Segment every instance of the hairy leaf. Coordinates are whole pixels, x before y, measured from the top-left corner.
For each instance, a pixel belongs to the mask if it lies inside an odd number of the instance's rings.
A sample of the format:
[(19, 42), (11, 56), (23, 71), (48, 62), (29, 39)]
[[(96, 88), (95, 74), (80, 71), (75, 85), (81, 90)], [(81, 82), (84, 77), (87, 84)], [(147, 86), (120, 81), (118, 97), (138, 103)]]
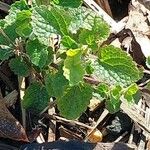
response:
[(110, 29), (109, 31), (109, 26), (100, 18), (99, 17), (95, 17), (94, 20), (94, 22), (91, 30), (85, 29), (83, 29), (79, 32), (81, 32), (79, 36), (79, 42), (85, 45), (88, 45), (92, 50), (96, 50), (97, 51), (99, 46), (102, 42), (102, 41), (108, 37), (109, 33)]
[(15, 30), (16, 30), (16, 24), (11, 24), (13, 25), (8, 26), (5, 28), (0, 28), (0, 45), (3, 45), (12, 46), (12, 45), (17, 37), (18, 37), (18, 35)]
[(110, 113), (114, 113), (120, 110), (120, 106), (121, 102), (120, 98), (121, 96), (121, 90), (122, 90), (120, 86), (118, 86), (114, 87), (114, 88), (110, 90), (109, 97), (110, 98), (106, 99), (106, 103), (105, 101), (106, 107)]
[(64, 36), (62, 39), (61, 43), (64, 44), (62, 45), (69, 49), (74, 49), (78, 48), (78, 45), (74, 39), (73, 39), (69, 36)]
[(77, 0), (73, 1), (67, 0), (57, 0), (59, 1), (55, 4), (57, 4), (64, 7), (70, 7), (74, 8), (78, 7), (82, 4), (82, 0)]
[(92, 98), (92, 90), (89, 86), (85, 85), (75, 85), (77, 86), (73, 86), (69, 88), (65, 91), (64, 90), (64, 95), (59, 99), (57, 100), (58, 108), (62, 116), (63, 116), (68, 119), (75, 119), (81, 115), (86, 109), (89, 103), (90, 103), (90, 99)]
[(24, 76), (25, 77), (29, 75), (29, 71), (30, 71), (28, 66), (25, 61), (22, 61), (24, 60), (19, 57), (17, 57), (12, 59), (11, 58), (9, 65), (12, 71), (16, 74), (20, 76)]
[(48, 46), (49, 44), (49, 39), (52, 33), (63, 35), (69, 35), (68, 28), (70, 21), (70, 15), (66, 11), (61, 8), (53, 7), (49, 10), (45, 7), (44, 6), (40, 6), (33, 9), (32, 18), (32, 22), (31, 22), (33, 29), (33, 33), (38, 37), (40, 41)]
[(16, 23), (17, 26), (16, 31), (19, 35), (23, 37), (27, 37), (31, 34), (32, 30), (31, 23), (30, 25), (31, 17), (31, 12), (29, 10), (26, 10), (22, 11), (17, 14)]
[(12, 48), (8, 46), (4, 45), (0, 45), (0, 60), (4, 61), (5, 60), (9, 59), (9, 56), (10, 58), (13, 54)]
[(91, 75), (92, 74), (94, 70), (92, 66), (91, 67), (91, 62), (90, 61), (86, 63), (86, 67), (85, 70), (86, 68), (86, 73)]
[(26, 2), (26, 0), (19, 0), (21, 1), (16, 1), (15, 3), (11, 5), (11, 9), (9, 11), (9, 16), (8, 14), (4, 20), (5, 22), (5, 27), (9, 25), (10, 25), (15, 22), (17, 14), (18, 13), (22, 11), (23, 10), (29, 10), (29, 8)]
[[(6, 45), (10, 46), (10, 44), (14, 43), (15, 39), (19, 36), (18, 35), (16, 32), (16, 30), (20, 31), (18, 33), (21, 33), (21, 30), (23, 34), (23, 29), (25, 33), (26, 33), (30, 31), (28, 30), (27, 32), (27, 25), (24, 20), (26, 20), (27, 23), (27, 16), (27, 12), (25, 16), (24, 14), (24, 17), (26, 16), (26, 18), (24, 18), (22, 16), (22, 20), (20, 20), (21, 18), (17, 15), (20, 13), (24, 10), (28, 11), (28, 15), (29, 13), (29, 8), (25, 0), (21, 0), (17, 2), (16, 2), (12, 5), (10, 10), (9, 11), (9, 15), (7, 15), (5, 19), (3, 19), (1, 23), (3, 23), (3, 24), (0, 28), (0, 44)], [(17, 16), (19, 17), (17, 22), (16, 23), (17, 17)], [(25, 31), (26, 28), (26, 32)], [(22, 22), (23, 21), (25, 22)]]
[(26, 46), (27, 54), (28, 54), (30, 58), (32, 63), (40, 68), (44, 67), (44, 66), (46, 63), (48, 59), (48, 49), (45, 45), (41, 44), (37, 39), (33, 41), (28, 41)]
[(93, 73), (99, 80), (101, 82), (107, 83), (107, 84), (111, 85), (115, 85), (117, 84), (121, 86), (126, 87), (139, 80), (142, 76), (141, 77), (141, 73), (138, 69), (135, 63), (130, 56), (126, 54), (127, 53), (118, 48), (116, 48), (112, 46), (108, 46), (101, 49), (99, 55), (99, 62), (94, 60), (92, 65), (95, 70)]
[(104, 84), (105, 83), (100, 83), (102, 84), (99, 84), (95, 91), (96, 93), (101, 94), (99, 95), (103, 98), (107, 98), (108, 97), (108, 93), (109, 89), (108, 85)]
[(47, 90), (50, 97), (55, 97), (57, 98), (62, 96), (66, 88), (69, 83), (68, 84), (68, 80), (66, 80), (66, 79), (63, 75), (62, 71), (60, 71), (54, 74), (48, 74), (45, 79), (46, 87)]
[(26, 92), (25, 90), (25, 95), (24, 95), (22, 103), (24, 108), (31, 111), (35, 113), (40, 113), (48, 104), (49, 98), (46, 88), (44, 86), (37, 82), (36, 82), (32, 84), (27, 88)]
[(50, 0), (33, 0), (32, 4), (33, 3), (35, 3), (36, 6), (44, 5), (48, 6), (46, 5), (50, 5)]
[(77, 84), (81, 81), (83, 80), (83, 76), (85, 72), (85, 70), (82, 64), (81, 57), (82, 52), (81, 51), (80, 49), (76, 49), (72, 50), (73, 49), (69, 50), (66, 52), (67, 56), (67, 57), (64, 62), (64, 66), (63, 68), (64, 72), (64, 76), (69, 80), (69, 83), (71, 86)]
[[(72, 19), (70, 24), (69, 29), (72, 32), (70, 33), (74, 33), (76, 34), (78, 30), (82, 28), (82, 29), (86, 29), (91, 30), (94, 28), (94, 22), (95, 18), (99, 17), (98, 16), (96, 16), (96, 14), (92, 10), (85, 7), (80, 7), (78, 8), (69, 8), (68, 11), (71, 16)], [(102, 21), (100, 18), (99, 19), (99, 21), (95, 24), (99, 23), (102, 24), (101, 20)]]
[(130, 103), (136, 102), (134, 100), (134, 95), (138, 92), (139, 88), (138, 88), (137, 84), (134, 83), (128, 87), (124, 94), (124, 98)]
[(1, 19), (0, 20), (0, 28), (3, 28), (5, 24), (5, 21)]

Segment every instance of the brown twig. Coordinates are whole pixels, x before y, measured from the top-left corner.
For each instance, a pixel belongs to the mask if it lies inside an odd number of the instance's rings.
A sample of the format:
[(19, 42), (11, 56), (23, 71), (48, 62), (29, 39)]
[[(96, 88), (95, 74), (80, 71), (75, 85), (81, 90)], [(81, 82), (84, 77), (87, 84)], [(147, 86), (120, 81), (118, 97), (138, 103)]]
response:
[(50, 115), (46, 113), (45, 112), (42, 116), (48, 119), (57, 121), (58, 122), (62, 122), (60, 123), (66, 124), (72, 126), (76, 126), (80, 128), (87, 129), (94, 129), (92, 127), (85, 124), (77, 121), (71, 120), (66, 119), (59, 116), (54, 115)]
[(134, 105), (130, 106), (126, 103), (125, 104), (125, 100), (122, 99), (122, 103), (120, 107), (132, 120), (138, 124), (141, 129), (147, 131), (150, 135), (150, 129), (146, 124), (146, 120), (142, 115), (138, 113)]
[(97, 79), (95, 79), (92, 77), (88, 76), (84, 76), (84, 78), (83, 78), (86, 83), (97, 85), (100, 83)]
[[(20, 100), (22, 101), (25, 93), (25, 78), (23, 77), (18, 77), (19, 86), (20, 96)], [(22, 103), (21, 101), (21, 105), (22, 117), (22, 123), (24, 128), (26, 129), (26, 112), (22, 105)]]

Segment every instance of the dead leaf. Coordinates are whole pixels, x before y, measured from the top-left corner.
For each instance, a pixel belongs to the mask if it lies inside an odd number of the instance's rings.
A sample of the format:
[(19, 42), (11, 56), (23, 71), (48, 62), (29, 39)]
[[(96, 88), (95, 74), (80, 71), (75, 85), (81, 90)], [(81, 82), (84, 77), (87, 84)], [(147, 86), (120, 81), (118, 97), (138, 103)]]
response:
[(0, 137), (7, 138), (20, 141), (24, 141), (28, 142), (28, 139), (24, 129), (22, 126), (19, 122), (19, 121), (15, 119), (15, 118), (9, 111), (5, 105), (2, 98), (1, 100), (0, 98)]
[[(143, 62), (143, 60), (140, 60), (139, 56), (142, 55), (147, 58), (149, 55), (150, 57), (150, 41), (148, 37), (145, 33), (149, 33), (150, 29), (149, 22), (150, 20), (148, 18), (149, 14), (147, 11), (148, 15), (148, 16), (146, 15), (145, 14), (140, 6), (141, 6), (140, 3), (133, 2), (132, 1), (133, 5), (130, 5), (129, 10), (129, 17), (125, 27), (125, 29), (130, 29), (132, 32), (134, 36), (134, 39), (132, 41), (132, 50), (136, 51), (135, 52), (135, 57), (137, 61), (139, 59), (138, 64)], [(142, 52), (143, 54), (140, 53)], [(145, 63), (145, 60), (144, 61)]]

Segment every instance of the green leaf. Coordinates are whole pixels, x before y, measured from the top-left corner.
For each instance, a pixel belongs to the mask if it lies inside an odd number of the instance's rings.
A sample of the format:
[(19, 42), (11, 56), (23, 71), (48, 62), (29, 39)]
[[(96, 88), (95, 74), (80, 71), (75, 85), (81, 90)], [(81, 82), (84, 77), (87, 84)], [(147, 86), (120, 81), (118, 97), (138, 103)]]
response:
[(96, 93), (100, 94), (102, 98), (107, 98), (109, 89), (108, 85), (107, 85), (103, 83), (102, 83), (100, 84), (99, 84), (95, 91)]
[[(10, 10), (9, 11), (9, 16), (8, 14), (4, 20), (3, 18), (3, 25), (0, 30), (1, 30), (0, 37), (0, 44), (6, 45), (10, 45), (10, 44), (14, 43), (15, 40), (18, 36), (18, 34), (17, 33), (26, 33), (27, 34), (29, 31), (29, 27), (27, 30), (27, 25), (28, 19), (27, 17), (29, 16), (29, 8), (25, 0), (19, 0), (21, 1), (16, 2), (12, 5)], [(19, 13), (22, 13), (20, 12), (28, 12), (28, 15), (27, 13), (21, 18), (20, 17)], [(17, 19), (17, 15), (19, 17), (18, 20)], [(23, 18), (24, 17), (25, 17), (27, 18)], [(21, 19), (22, 19), (21, 21), (20, 19)], [(16, 19), (17, 21), (16, 23)], [(19, 23), (19, 19), (20, 21)], [(26, 21), (26, 25), (25, 23)], [(26, 32), (25, 31), (26, 28)], [(16, 34), (16, 30), (17, 32)]]
[(87, 74), (92, 74), (94, 70), (92, 66), (91, 67), (91, 62), (87, 62), (86, 64), (86, 68), (85, 69)]
[(134, 96), (138, 91), (139, 89), (136, 83), (134, 83), (130, 85), (126, 90), (124, 94), (124, 98), (130, 103), (133, 103), (134, 101)]
[(10, 25), (15, 22), (17, 14), (18, 13), (22, 11), (23, 10), (29, 10), (29, 8), (26, 2), (26, 0), (19, 0), (21, 1), (16, 1), (15, 3), (11, 5), (11, 9), (9, 11), (9, 15), (6, 16), (4, 20), (6, 24), (5, 23), (5, 27), (9, 25)]
[(37, 82), (36, 82), (32, 84), (27, 88), (26, 92), (25, 90), (25, 95), (24, 95), (22, 103), (24, 108), (31, 111), (32, 112), (36, 113), (40, 113), (46, 106), (48, 106), (49, 97), (45, 87), (41, 84)]
[(9, 59), (9, 57), (13, 56), (13, 52), (12, 47), (11, 47), (4, 45), (0, 45), (0, 60), (4, 61), (5, 60)]
[(57, 4), (64, 7), (70, 7), (74, 8), (78, 7), (82, 4), (82, 0), (77, 0), (73, 1), (69, 0), (57, 0), (59, 1), (55, 4)]
[(44, 67), (48, 66), (53, 62), (54, 58), (54, 52), (52, 48), (53, 47), (49, 47), (47, 48), (48, 54), (48, 55), (46, 63)]
[(74, 49), (78, 48), (78, 44), (75, 42), (77, 41), (75, 41), (69, 36), (64, 36), (61, 41), (61, 42), (63, 45), (64, 46), (69, 49), (72, 49), (70, 48)]
[(70, 25), (69, 27), (69, 31), (70, 29), (71, 33), (77, 33), (77, 31), (81, 28), (89, 29), (90, 30), (92, 29), (93, 19), (95, 15), (92, 10), (84, 7), (80, 7), (78, 8), (69, 8), (68, 11), (71, 16), (72, 16), (72, 20)]
[(86, 109), (89, 103), (90, 103), (90, 99), (92, 98), (92, 90), (89, 86), (85, 85), (78, 85), (68, 88), (65, 92), (64, 90), (64, 95), (59, 99), (57, 101), (58, 108), (62, 116), (68, 119), (75, 119), (81, 115)]
[[(50, 5), (50, 0), (33, 0), (33, 2), (31, 3), (36, 3), (36, 6), (45, 5), (47, 6)], [(34, 1), (35, 1), (36, 2), (34, 2)]]
[(46, 88), (50, 97), (53, 97), (60, 98), (63, 94), (66, 88), (69, 83), (68, 84), (68, 80), (66, 80), (66, 79), (63, 75), (62, 71), (60, 71), (54, 74), (50, 73), (52, 74), (49, 73), (46, 77), (45, 80)]
[(150, 70), (150, 56), (146, 58), (146, 65)]
[(22, 61), (24, 60), (19, 57), (17, 57), (12, 59), (11, 58), (9, 65), (12, 71), (16, 74), (20, 76), (24, 76), (25, 77), (29, 75), (29, 71), (30, 71), (28, 66), (25, 61)]
[(94, 19), (94, 23), (92, 27), (92, 30), (90, 30), (84, 29), (80, 31), (81, 33), (79, 35), (79, 42), (85, 45), (88, 45), (92, 50), (96, 50), (97, 51), (99, 46), (97, 45), (100, 45), (103, 41), (104, 39), (108, 38), (109, 33), (110, 31), (109, 27), (103, 20), (98, 17), (95, 17)]
[(26, 47), (26, 51), (31, 60), (32, 63), (40, 68), (44, 67), (44, 66), (46, 63), (48, 59), (48, 49), (45, 45), (41, 44), (37, 39), (33, 41), (28, 41)]
[(31, 34), (32, 30), (32, 27), (30, 23), (31, 19), (31, 12), (29, 10), (26, 10), (22, 11), (17, 14), (16, 23), (17, 26), (16, 31), (19, 35), (23, 37), (27, 37)]
[(122, 92), (121, 94), (122, 91), (120, 90), (122, 90), (120, 86), (118, 86), (114, 87), (114, 88), (110, 90), (109, 97), (110, 98), (106, 99), (106, 103), (105, 101), (106, 107), (110, 113), (114, 113), (120, 110), (121, 100), (120, 99)]
[(5, 28), (0, 28), (0, 45), (5, 45), (10, 46), (14, 43), (15, 39), (19, 36), (18, 35), (15, 31), (16, 27), (16, 24), (11, 24), (13, 25), (8, 26)]
[(138, 104), (139, 101), (142, 97), (142, 93), (139, 89), (133, 96), (133, 100), (135, 104)]
[[(94, 28), (96, 24), (97, 28), (96, 26), (95, 30), (98, 30), (97, 26), (98, 27), (103, 27), (102, 23), (103, 25), (104, 23), (106, 27), (106, 23), (101, 19), (100, 18), (95, 12), (90, 9), (89, 9), (85, 7), (80, 7), (78, 8), (70, 8), (67, 10), (69, 13), (72, 19), (70, 24), (69, 27), (69, 31), (72, 33), (76, 34), (78, 30), (82, 28), (83, 29), (91, 30), (94, 29)], [(106, 29), (106, 31), (102, 29), (99, 29), (102, 33), (102, 31), (106, 33), (107, 31)], [(95, 18), (98, 21), (96, 22), (95, 23)], [(99, 34), (101, 34), (100, 32)]]
[(71, 19), (70, 21), (70, 16), (67, 11), (66, 11), (62, 8), (53, 7), (49, 10), (45, 7), (44, 6), (40, 6), (33, 9), (32, 18), (32, 19), (31, 23), (33, 28), (33, 32), (38, 38), (41, 42), (48, 46), (49, 46), (49, 39), (52, 34), (53, 33), (63, 35), (67, 35), (69, 34), (68, 30), (68, 26), (69, 26)]
[(76, 49), (72, 50), (73, 49), (69, 50), (66, 52), (67, 56), (67, 57), (64, 62), (64, 66), (63, 69), (64, 73), (62, 74), (67, 78), (65, 79), (69, 80), (69, 84), (72, 86), (77, 84), (81, 81), (83, 80), (83, 76), (85, 72), (85, 70), (82, 64), (81, 57), (81, 55), (82, 53), (80, 49)]
[(101, 49), (100, 48), (99, 59), (99, 63), (97, 60), (93, 60), (92, 65), (95, 71), (94, 70), (93, 75), (101, 82), (103, 82), (109, 85), (119, 85), (123, 87), (126, 87), (137, 81), (142, 78), (141, 73), (138, 69), (135, 63), (129, 55), (127, 55), (127, 53), (118, 48), (116, 48), (112, 46), (108, 46)]
[(4, 18), (3, 20), (1, 19), (0, 19), (0, 28), (3, 28), (5, 24)]
[(59, 0), (52, 0), (54, 4), (59, 4)]

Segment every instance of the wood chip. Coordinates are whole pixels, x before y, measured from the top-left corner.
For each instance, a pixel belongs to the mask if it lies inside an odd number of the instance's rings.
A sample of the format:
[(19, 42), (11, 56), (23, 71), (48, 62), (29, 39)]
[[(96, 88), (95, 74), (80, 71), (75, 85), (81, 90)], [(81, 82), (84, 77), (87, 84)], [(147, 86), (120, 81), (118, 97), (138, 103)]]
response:
[(83, 139), (82, 136), (70, 130), (69, 130), (66, 128), (62, 126), (60, 126), (59, 130), (60, 132), (60, 136), (70, 140), (72, 139), (73, 140), (82, 140)]
[(109, 4), (108, 0), (95, 0), (100, 7), (110, 16), (113, 17)]
[(4, 97), (5, 101), (6, 99), (5, 103), (7, 107), (9, 107), (15, 104), (18, 96), (18, 92), (15, 90), (13, 91)]
[[(50, 120), (49, 123), (48, 136), (48, 142), (50, 142), (55, 141), (56, 137), (56, 121), (52, 120)], [(53, 115), (55, 112), (55, 108), (53, 108), (55, 107), (51, 108), (48, 110), (48, 114), (51, 115)]]
[(150, 135), (150, 129), (146, 124), (146, 120), (142, 115), (137, 112), (137, 110), (134, 105), (130, 105), (129, 107), (129, 105), (125, 103), (125, 99), (124, 102), (122, 99), (122, 102), (121, 106), (120, 106), (123, 111), (135, 122), (138, 124), (141, 129), (147, 131)]

